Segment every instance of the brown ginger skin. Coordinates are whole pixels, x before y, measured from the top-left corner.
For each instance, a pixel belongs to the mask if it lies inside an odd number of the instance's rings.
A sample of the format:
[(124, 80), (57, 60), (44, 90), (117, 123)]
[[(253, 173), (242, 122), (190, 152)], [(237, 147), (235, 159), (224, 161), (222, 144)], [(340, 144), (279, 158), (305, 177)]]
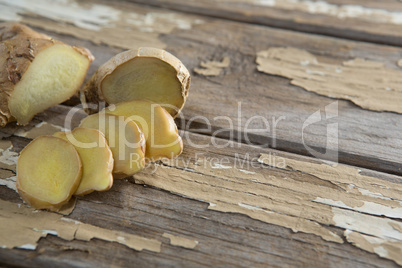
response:
[[(166, 109), (174, 118), (179, 114), (183, 107), (187, 98), (191, 80), (190, 73), (181, 61), (167, 51), (160, 49), (148, 47), (143, 47), (136, 50), (129, 50), (118, 54), (101, 66), (83, 88), (81, 95), (81, 101), (88, 112), (93, 113), (97, 111), (88, 107), (88, 103), (98, 104), (100, 102), (106, 102), (106, 106), (109, 104), (115, 104), (115, 102), (111, 102), (105, 98), (102, 89), (102, 83), (106, 77), (110, 75), (120, 66), (132, 60), (143, 58), (158, 59), (167, 64), (175, 70), (175, 77), (180, 84), (180, 88), (176, 89), (181, 91), (181, 98), (180, 105), (173, 110)], [(159, 102), (152, 99), (153, 95), (151, 90), (149, 98), (141, 97), (132, 99), (145, 99), (158, 103)], [(124, 101), (130, 101), (131, 99), (125, 99)], [(163, 107), (163, 103), (160, 103)]]
[[(9, 100), (14, 91), (14, 87), (18, 84), (29, 67), (39, 53), (43, 50), (55, 44), (63, 44), (62, 42), (54, 40), (50, 37), (44, 34), (39, 33), (24, 25), (12, 22), (0, 23), (0, 126), (3, 127), (9, 122), (17, 120), (11, 115), (9, 107)], [(91, 62), (95, 59), (87, 49), (79, 47), (72, 47), (77, 51), (88, 58)]]

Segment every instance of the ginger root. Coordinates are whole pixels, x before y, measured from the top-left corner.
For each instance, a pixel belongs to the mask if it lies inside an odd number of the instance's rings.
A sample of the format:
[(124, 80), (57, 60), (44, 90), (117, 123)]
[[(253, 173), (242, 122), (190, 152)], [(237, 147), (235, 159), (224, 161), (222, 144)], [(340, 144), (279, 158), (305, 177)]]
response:
[(155, 161), (162, 158), (174, 158), (181, 154), (183, 149), (183, 143), (181, 138), (178, 133), (177, 127), (171, 115), (163, 108), (159, 105), (146, 100), (131, 100), (133, 101), (122, 102), (105, 108), (104, 112), (129, 118), (136, 122), (143, 132), (146, 140), (146, 155), (147, 161)]
[(42, 136), (35, 139), (23, 149), (18, 159), (17, 166), (17, 190), (23, 200), (36, 209), (47, 209), (56, 211), (63, 205), (68, 202), (79, 185), (82, 174), (82, 166), (80, 158), (76, 150), (72, 144), (60, 138), (49, 136)]
[(131, 175), (143, 169), (145, 165), (145, 141), (144, 134), (133, 120), (120, 116), (104, 113), (97, 113), (84, 118), (81, 122), (80, 127), (85, 128), (91, 128), (100, 130), (104, 134), (113, 154), (114, 162), (114, 168), (113, 172), (117, 174)]
[(46, 35), (38, 33), (26, 26), (15, 23), (1, 23), (0, 29), (0, 126), (5, 126), (8, 122), (15, 121), (22, 125), (26, 124), (32, 119), (34, 115), (43, 111), (50, 107), (60, 103), (68, 99), (76, 93), (83, 82), (90, 64), (95, 59), (87, 49), (79, 47), (73, 47), (53, 39)]
[(190, 75), (188, 71), (181, 61), (171, 54), (161, 49), (143, 47), (137, 50), (131, 50), (123, 52), (115, 56), (100, 67), (90, 80), (84, 87), (81, 96), (82, 102), (85, 108), (88, 102), (97, 104), (101, 101), (111, 104), (137, 99), (144, 99), (152, 101), (161, 105), (175, 118), (180, 112), (184, 105), (187, 98), (190, 84)]
[(95, 129), (83, 128), (77, 128), (70, 132), (56, 132), (53, 136), (61, 138), (68, 141), (73, 144), (81, 159), (82, 163), (82, 169), (83, 169), (81, 181), (77, 189), (74, 193), (74, 195), (83, 195), (88, 194), (94, 191), (105, 191), (110, 189), (113, 184), (113, 178), (112, 174), (114, 163), (112, 152), (107, 143), (105, 136), (99, 131)]

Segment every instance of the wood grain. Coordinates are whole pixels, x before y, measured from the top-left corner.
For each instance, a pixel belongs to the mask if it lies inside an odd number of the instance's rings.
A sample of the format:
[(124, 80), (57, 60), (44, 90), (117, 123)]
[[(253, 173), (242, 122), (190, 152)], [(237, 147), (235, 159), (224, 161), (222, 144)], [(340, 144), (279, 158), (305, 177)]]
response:
[[(131, 2), (166, 8), (181, 12), (231, 20), (291, 30), (344, 38), (359, 41), (363, 41), (400, 46), (402, 45), (402, 39), (400, 18), (402, 9), (402, 3), (396, 0), (378, 1), (373, 0), (367, 1), (352, 0), (306, 1), (302, 0), (292, 1), (280, 1), (238, 0), (234, 1), (228, 0), (221, 0), (217, 1), (209, 0), (196, 1), (174, 0), (128, 0)], [(394, 16), (397, 22), (391, 21)]]
[[(50, 29), (45, 32), (66, 43), (84, 45), (92, 51), (96, 59), (92, 65), (88, 76), (92, 75), (95, 69), (122, 48), (128, 48), (123, 41), (120, 49), (113, 48), (117, 43), (114, 35), (106, 35), (126, 23), (129, 30), (134, 27), (124, 18), (130, 14), (137, 14), (142, 18), (147, 16), (164, 18), (147, 24), (148, 30), (131, 36), (133, 42), (145, 45), (144, 40), (159, 40), (167, 50), (182, 60), (190, 71), (200, 67), (200, 63), (213, 60), (220, 61), (225, 57), (230, 59), (229, 68), (224, 68), (219, 76), (205, 76), (192, 73), (192, 82), (189, 98), (182, 114), (182, 122), (178, 122), (179, 127), (191, 131), (225, 138), (229, 138), (248, 143), (305, 155), (310, 155), (306, 145), (320, 152), (325, 152), (327, 141), (326, 129), (328, 123), (338, 123), (338, 161), (344, 163), (402, 175), (400, 160), (402, 152), (402, 140), (399, 133), (402, 128), (402, 115), (393, 113), (381, 113), (364, 110), (347, 101), (340, 100), (338, 117), (329, 121), (323, 120), (308, 127), (302, 132), (303, 124), (309, 116), (336, 100), (320, 96), (290, 84), (288, 79), (258, 72), (255, 61), (257, 52), (273, 47), (292, 47), (305, 50), (315, 55), (320, 62), (337, 64), (356, 58), (362, 58), (382, 63), (388, 68), (400, 70), (396, 63), (402, 56), (402, 49), (393, 47), (351, 41), (244, 24), (197, 16), (184, 15), (179, 13), (121, 2), (111, 2), (93, 1), (84, 6), (90, 10), (95, 3), (114, 12), (124, 12), (120, 22), (114, 26), (110, 24), (102, 37), (103, 45), (92, 45), (94, 31), (71, 24), (64, 28), (66, 22), (56, 22), (50, 23), (48, 18), (21, 13), (22, 21), (35, 26), (39, 29)], [(164, 32), (165, 18), (172, 24), (176, 26)], [(206, 123), (210, 124), (210, 130), (205, 131)], [(248, 132), (245, 128), (248, 120), (252, 120), (248, 126)], [(183, 22), (176, 19), (183, 15)], [(187, 27), (180, 26), (185, 20)], [(241, 101), (241, 115), (238, 113)], [(72, 34), (80, 38), (72, 38)]]
[[(267, 27), (271, 26), (373, 42), (400, 45), (402, 41), (398, 26), (361, 19), (340, 19), (318, 14), (313, 16), (306, 12), (256, 6), (245, 1), (221, 1), (214, 4), (210, 1), (152, 0), (146, 1), (109, 1), (94, 0), (84, 2), (71, 0), (64, 10), (55, 2), (51, 12), (44, 13), (30, 2), (24, 8), (16, 7), (19, 20), (66, 43), (88, 47), (96, 57), (87, 76), (87, 80), (100, 65), (122, 50), (143, 45), (160, 46), (176, 55), (193, 72), (189, 98), (178, 124), (185, 142), (185, 149), (177, 164), (159, 163), (165, 169), (156, 173), (146, 170), (131, 178), (116, 181), (112, 189), (103, 193), (95, 193), (79, 198), (76, 208), (69, 217), (89, 224), (162, 241), (162, 252), (134, 251), (120, 244), (94, 239), (89, 242), (64, 240), (50, 235), (40, 240), (38, 250), (0, 249), (0, 266), (43, 267), (47, 266), (74, 267), (148, 266), (221, 267), (398, 267), (395, 262), (359, 248), (346, 241), (344, 222), (336, 222), (331, 213), (349, 216), (358, 235), (366, 235), (363, 227), (372, 227), (371, 232), (380, 226), (387, 229), (390, 221), (394, 235), (400, 224), (400, 194), (401, 178), (387, 173), (401, 175), (402, 136), (402, 114), (364, 110), (349, 102), (319, 95), (290, 84), (290, 79), (258, 72), (255, 60), (258, 52), (273, 47), (293, 47), (311, 52), (321, 62), (336, 65), (356, 57), (383, 63), (388, 69), (401, 70), (397, 63), (402, 57), (402, 48), (346, 40)], [(261, 191), (270, 201), (257, 206), (241, 207), (224, 212), (214, 210), (208, 200), (198, 201), (193, 191), (203, 181), (221, 180), (220, 191), (237, 188), (239, 179), (250, 184), (239, 191), (243, 195), (247, 191)], [(305, 145), (325, 153), (327, 124), (338, 123), (339, 145), (339, 162), (351, 165), (350, 170), (362, 172), (350, 177), (340, 172), (339, 178), (329, 179), (314, 164), (321, 163), (309, 155)], [(28, 127), (19, 127), (12, 124), (0, 130), (0, 138), (12, 141), (14, 151), (19, 152), (30, 142), (29, 138), (17, 136), (45, 121), (52, 125), (63, 126), (66, 114), (78, 99), (74, 99), (39, 114)], [(239, 158), (245, 161), (245, 169), (234, 174), (223, 168), (184, 170), (182, 163), (194, 164), (197, 154), (212, 161), (228, 160), (225, 165), (231, 165)], [(338, 117), (318, 122), (306, 128), (302, 140), (302, 125), (309, 116), (321, 109), (322, 116), (326, 106), (338, 100)], [(391, 12), (402, 11), (399, 1), (357, 1), (331, 0), (327, 3), (339, 5), (354, 3), (375, 9), (384, 8)], [(273, 154), (288, 159), (291, 167), (269, 168), (257, 160), (261, 154)], [(202, 62), (226, 62), (227, 58), (230, 63), (213, 72), (218, 75), (205, 76), (193, 70), (202, 68)], [(171, 245), (166, 233), (199, 242), (193, 250)], [(295, 233), (290, 229), (299, 230), (300, 225), (291, 226), (292, 218), (311, 221), (320, 226)], [(17, 193), (0, 185), (0, 199), (22, 203)], [(258, 213), (269, 208), (276, 214), (287, 214), (288, 220), (273, 222)], [(324, 229), (343, 241), (329, 242), (314, 234)], [(271, 181), (256, 190), (248, 179), (254, 175)], [(358, 202), (374, 202), (387, 208), (368, 211)], [(72, 15), (81, 14), (70, 6), (83, 10), (86, 20)], [(73, 119), (73, 128), (85, 114), (79, 113)], [(245, 129), (248, 119), (260, 115), (248, 125), (251, 132)], [(331, 193), (326, 200), (318, 199), (319, 194)], [(288, 194), (289, 204), (283, 204), (282, 194)], [(10, 20), (0, 9), (0, 20)], [(36, 5), (45, 6), (47, 0), (40, 0)], [(360, 176), (359, 185), (349, 185)], [(281, 115), (274, 132), (272, 120), (278, 120)], [(108, 11), (104, 18), (95, 12)], [(250, 194), (248, 201), (255, 200), (255, 193)], [(120, 14), (105, 22), (110, 14)], [(269, 131), (262, 118), (268, 119)], [(183, 188), (180, 179), (190, 188)], [(195, 144), (208, 146), (199, 149)], [(12, 169), (3, 174), (12, 175)], [(358, 188), (366, 183), (368, 188)], [(300, 210), (299, 215), (290, 214)], [(241, 22), (258, 23), (253, 25)]]
[[(111, 191), (95, 193), (79, 198), (75, 209), (69, 218), (104, 228), (116, 230), (162, 241), (161, 253), (145, 251), (137, 252), (119, 244), (94, 239), (89, 242), (75, 241), (68, 242), (56, 237), (50, 236), (40, 239), (38, 250), (32, 251), (17, 249), (0, 249), (0, 264), (8, 266), (17, 266), (36, 267), (41, 266), (82, 267), (90, 265), (103, 267), (136, 265), (141, 266), (188, 266), (203, 267), (207, 266), (262, 267), (268, 265), (274, 267), (301, 267), (305, 266), (326, 267), (342, 267), (352, 265), (358, 267), (398, 267), (392, 261), (380, 258), (373, 254), (359, 249), (345, 242), (341, 244), (325, 241), (318, 236), (302, 232), (294, 233), (290, 229), (250, 218), (237, 213), (225, 213), (208, 209), (208, 204), (187, 198), (145, 185), (137, 184), (144, 176), (153, 178), (152, 172), (145, 170), (133, 179), (116, 180)], [(186, 141), (184, 154), (178, 159), (179, 163), (192, 162), (197, 155), (218, 160), (229, 158), (231, 162), (237, 157), (246, 160), (246, 154), (250, 154), (250, 159), (245, 162), (245, 169), (270, 176), (287, 177), (296, 183), (302, 181), (319, 181), (308, 174), (272, 168), (263, 168), (254, 158), (262, 153), (275, 153), (281, 156), (309, 162), (316, 160), (267, 149), (258, 149), (245, 145), (235, 143), (224, 150), (214, 148), (210, 137), (186, 132)], [(168, 239), (162, 236), (165, 232), (198, 241), (198, 245), (193, 250), (171, 245)], [(3, 200), (21, 203), (16, 193), (1, 185), (0, 195)], [(30, 141), (24, 138), (11, 136), (15, 151), (19, 151)], [(387, 182), (391, 176), (377, 172), (363, 171)], [(343, 229), (329, 225), (325, 227), (341, 237)], [(209, 148), (203, 149), (195, 148), (188, 144), (189, 139), (194, 144), (210, 144)], [(173, 176), (181, 176), (184, 170), (173, 168), (168, 172), (174, 172)], [(223, 144), (227, 141), (219, 139), (215, 142)], [(320, 182), (323, 187), (333, 187)], [(62, 111), (64, 107), (59, 107), (54, 110)], [(206, 172), (203, 176), (212, 176)]]
[[(189, 100), (183, 112), (187, 128), (192, 131), (205, 132), (210, 135), (217, 129), (228, 129), (215, 135), (230, 139), (232, 132), (235, 139), (245, 142), (248, 136), (250, 143), (267, 146), (300, 154), (308, 154), (302, 138), (302, 127), (306, 119), (315, 112), (334, 102), (334, 99), (320, 96), (289, 84), (289, 80), (276, 76), (263, 74), (257, 71), (255, 62), (256, 52), (272, 47), (293, 47), (306, 50), (317, 56), (321, 62), (338, 63), (355, 58), (365, 58), (384, 63), (391, 68), (397, 69), (395, 63), (400, 56), (401, 50), (396, 48), (348, 41), (239, 24), (214, 21), (207, 25), (203, 25), (189, 31), (176, 31), (163, 38), (169, 45), (167, 49), (171, 51), (184, 61), (190, 70), (196, 68), (201, 61), (229, 57), (231, 61), (230, 67), (223, 70), (221, 75), (213, 77), (194, 75)], [(401, 167), (399, 158), (402, 142), (398, 129), (402, 129), (402, 115), (393, 113), (381, 113), (364, 110), (347, 101), (339, 100), (338, 118), (327, 121), (318, 122), (304, 130), (304, 143), (320, 151), (326, 146), (326, 123), (338, 123), (339, 135), (339, 161), (341, 162), (397, 174), (401, 174)], [(264, 132), (260, 129), (267, 129), (262, 119), (257, 119), (250, 123), (249, 128), (259, 129), (261, 132), (249, 131), (246, 138), (245, 125), (255, 115), (268, 119), (270, 129)], [(202, 114), (212, 126), (212, 131), (206, 131), (206, 121), (198, 119), (191, 126), (187, 120)], [(233, 125), (218, 116), (229, 116)], [(274, 122), (282, 116), (282, 120), (277, 121), (275, 134), (273, 128)], [(199, 60), (194, 60), (194, 51), (197, 51)], [(241, 115), (238, 113), (241, 101)]]

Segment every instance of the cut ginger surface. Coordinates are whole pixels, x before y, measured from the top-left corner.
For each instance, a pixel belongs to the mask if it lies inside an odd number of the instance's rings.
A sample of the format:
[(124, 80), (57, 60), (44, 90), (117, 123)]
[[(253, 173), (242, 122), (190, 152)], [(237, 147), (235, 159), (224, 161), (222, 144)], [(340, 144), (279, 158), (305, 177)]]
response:
[(82, 84), (90, 64), (95, 59), (86, 48), (70, 46), (59, 41), (55, 40), (48, 36), (34, 31), (28, 27), (17, 23), (7, 22), (0, 25), (0, 126), (5, 126), (8, 122), (17, 121), (20, 125), (25, 125), (32, 119), (34, 115), (43, 111), (50, 107), (60, 103), (68, 99), (76, 93)]
[(159, 104), (164, 108), (174, 117), (178, 115), (183, 107), (187, 98), (190, 84), (190, 75), (187, 69), (180, 60), (168, 52), (160, 49), (147, 47), (143, 47), (137, 50), (131, 50), (125, 51), (117, 55), (100, 67), (83, 89), (82, 102), (98, 103), (100, 101), (104, 101), (110, 104), (116, 104), (121, 102), (139, 99), (145, 99)]
[(17, 119), (18, 123), (25, 124), (29, 122), (35, 114), (41, 112), (50, 107), (60, 103), (68, 99), (75, 93), (82, 83), (89, 65), (89, 62), (87, 57), (79, 53), (73, 48), (67, 45), (61, 44), (56, 44), (43, 50), (37, 56), (14, 89), (9, 101), (9, 107), (11, 115)]
[(113, 184), (113, 178), (112, 174), (114, 163), (112, 152), (104, 136), (99, 130), (86, 128), (77, 128), (70, 132), (58, 132), (53, 135), (68, 141), (73, 144), (81, 159), (83, 171), (81, 181), (74, 195), (81, 195), (88, 194), (94, 191), (105, 191), (110, 189)]
[(79, 185), (82, 174), (82, 164), (78, 153), (72, 144), (62, 139), (51, 136), (42, 136), (35, 139), (23, 149), (18, 159), (17, 166), (17, 189), (23, 200), (35, 208), (40, 209), (58, 210), (63, 204), (67, 203)]
[(132, 119), (140, 127), (144, 134), (146, 139), (146, 153), (147, 161), (155, 161), (164, 158), (174, 158), (181, 154), (183, 149), (183, 143), (181, 138), (178, 133), (177, 127), (172, 116), (163, 108), (158, 104), (145, 100), (133, 100), (106, 107), (104, 112), (126, 117)]
[(122, 116), (118, 116), (105, 113), (99, 113), (86, 117), (81, 122), (80, 127), (85, 128), (91, 128), (99, 130), (104, 134), (113, 154), (114, 162), (114, 168), (113, 173), (127, 175), (131, 175), (143, 169), (145, 162), (145, 138), (143, 133), (134, 121), (128, 118)]

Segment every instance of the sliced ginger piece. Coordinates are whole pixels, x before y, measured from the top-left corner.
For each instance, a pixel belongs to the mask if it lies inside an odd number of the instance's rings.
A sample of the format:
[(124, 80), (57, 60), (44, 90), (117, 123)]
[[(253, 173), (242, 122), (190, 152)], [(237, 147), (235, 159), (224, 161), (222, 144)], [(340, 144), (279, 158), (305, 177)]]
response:
[(17, 119), (18, 123), (23, 125), (29, 122), (34, 115), (45, 110), (70, 98), (78, 90), (84, 79), (90, 62), (87, 57), (81, 54), (72, 47), (62, 44), (56, 44), (40, 52), (24, 74), (18, 84), (15, 85), (13, 93), (9, 100), (9, 107), (11, 115)]
[(171, 115), (163, 108), (159, 105), (146, 100), (133, 100), (106, 107), (104, 112), (131, 118), (142, 130), (146, 139), (146, 156), (148, 161), (155, 161), (162, 158), (174, 158), (181, 154), (183, 149), (183, 143), (181, 138), (178, 133), (177, 127)]
[(49, 136), (42, 136), (35, 139), (23, 149), (18, 159), (17, 166), (17, 190), (23, 200), (36, 209), (47, 209), (56, 211), (63, 205), (68, 202), (80, 183), (82, 172), (82, 166), (80, 158), (77, 152), (72, 144), (60, 138)]
[(0, 28), (0, 87), (2, 90), (0, 92), (0, 126), (4, 126), (9, 122), (17, 120), (19, 124), (25, 125), (32, 119), (34, 115), (47, 109), (68, 99), (76, 93), (83, 82), (90, 64), (94, 58), (88, 50), (78, 47), (73, 47), (55, 40), (48, 36), (38, 33), (23, 25), (15, 23), (1, 23)]
[(113, 184), (113, 176), (112, 174), (114, 163), (112, 152), (107, 143), (105, 136), (98, 129), (81, 128), (77, 128), (70, 132), (56, 132), (53, 136), (61, 138), (68, 141), (73, 144), (81, 159), (82, 163), (82, 169), (83, 169), (81, 181), (74, 195), (83, 195), (88, 194), (94, 191), (105, 191), (110, 189)]
[(85, 86), (83, 92), (82, 101), (96, 103), (100, 101), (105, 101), (110, 104), (115, 104), (121, 102), (137, 99), (144, 99), (152, 101), (161, 105), (174, 117), (180, 112), (184, 105), (188, 95), (188, 91), (190, 84), (190, 75), (188, 71), (181, 61), (171, 54), (161, 49), (144, 47), (137, 50), (131, 50), (123, 52), (117, 55), (100, 67), (91, 79)]
[(104, 134), (113, 154), (114, 162), (114, 168), (113, 172), (117, 174), (133, 175), (135, 173), (143, 169), (145, 165), (145, 138), (143, 133), (134, 121), (128, 118), (104, 113), (98, 113), (87, 117), (81, 121), (80, 127), (85, 128), (91, 128), (100, 130)]

